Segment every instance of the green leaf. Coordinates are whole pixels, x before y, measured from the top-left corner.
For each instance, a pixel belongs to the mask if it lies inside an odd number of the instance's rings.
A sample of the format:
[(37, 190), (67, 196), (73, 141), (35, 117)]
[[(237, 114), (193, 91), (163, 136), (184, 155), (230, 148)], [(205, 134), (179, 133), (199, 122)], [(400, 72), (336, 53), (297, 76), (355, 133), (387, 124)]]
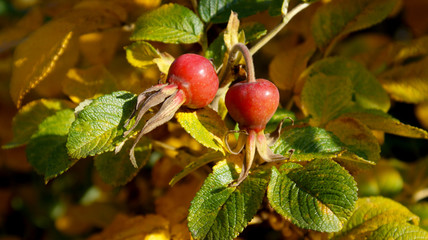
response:
[(268, 180), (268, 173), (261, 171), (253, 172), (237, 187), (229, 187), (228, 185), (238, 178), (232, 163), (221, 161), (214, 167), (213, 171), (205, 181), (203, 185), (193, 200), (189, 209), (188, 221), (188, 225), (194, 239), (232, 239), (238, 236), (243, 230), (256, 213), (260, 206), (264, 197)]
[(51, 179), (56, 177), (70, 168), (76, 161), (69, 159), (67, 154), (66, 143), (68, 133), (71, 125), (75, 118), (74, 113), (72, 109), (65, 109), (57, 112), (53, 115), (48, 117), (40, 124), (36, 133), (32, 135), (31, 139), (26, 149), (27, 157), (29, 162), (35, 169), (37, 173), (44, 175), (46, 184)]
[(49, 99), (42, 99), (33, 101), (21, 108), (18, 112), (13, 119), (12, 127), (13, 135), (13, 139), (8, 143), (1, 147), (7, 149), (18, 147), (27, 144), (30, 140), (31, 137), (38, 129), (39, 124), (45, 120), (48, 117), (54, 114), (58, 111), (63, 109), (70, 108), (74, 105), (71, 102), (62, 100)]
[(316, 75), (308, 77), (302, 91), (302, 99), (301, 99), (304, 110), (309, 115), (313, 117), (310, 120), (314, 126), (323, 126), (329, 121), (338, 117), (341, 113), (352, 105), (352, 84), (349, 78), (337, 76), (326, 76), (322, 74), (316, 74)]
[(176, 115), (177, 120), (184, 129), (197, 141), (206, 147), (213, 149), (220, 152), (224, 153), (224, 149), (223, 138), (228, 130), (226, 126), (220, 116), (213, 109), (206, 107), (201, 109), (183, 112), (177, 112)]
[(415, 213), (420, 219), (420, 227), (428, 231), (428, 202), (424, 201), (420, 201), (420, 202), (408, 206), (411, 212)]
[(221, 23), (227, 22), (229, 18), (231, 10), (232, 11), (236, 12), (240, 18), (248, 17), (261, 11), (268, 9), (271, 3), (271, 0), (202, 0), (199, 1), (198, 10), (199, 14), (204, 22)]
[(290, 161), (308, 161), (317, 158), (334, 158), (341, 154), (344, 150), (344, 145), (336, 136), (322, 128), (310, 127), (304, 127), (300, 128), (292, 128), (284, 131), (272, 147), (274, 153), (287, 156), (289, 150), (294, 149), (294, 152), (291, 157)]
[(204, 27), (202, 22), (195, 13), (194, 13), (189, 9), (183, 6), (176, 4), (166, 4), (156, 9), (141, 16), (137, 19), (135, 29), (130, 39), (134, 41), (143, 40), (154, 41), (158, 41), (166, 43), (174, 43), (176, 44), (181, 43), (195, 43), (199, 41), (203, 32)]
[[(224, 154), (220, 152), (216, 151), (214, 152), (209, 152), (192, 160), (191, 163), (186, 166), (181, 172), (174, 176), (171, 180), (169, 184), (172, 186), (186, 176), (201, 167), (211, 162), (222, 160), (225, 158)], [(178, 159), (181, 156), (177, 156)]]
[(125, 121), (130, 115), (136, 103), (136, 95), (124, 91), (114, 92), (114, 93), (97, 98), (82, 110), (79, 113), (72, 125), (68, 136), (67, 143), (68, 154), (74, 158), (82, 158), (113, 150), (116, 145), (124, 140), (122, 135), (125, 130), (123, 126)]
[[(357, 106), (370, 109), (378, 109), (386, 112), (390, 107), (390, 101), (388, 96), (382, 86), (374, 76), (361, 64), (355, 61), (346, 58), (338, 57), (333, 57), (319, 61), (311, 66), (307, 74), (309, 80), (314, 77), (321, 81), (323, 81), (317, 78), (328, 78), (329, 80), (324, 81), (333, 81), (329, 78), (334, 77), (346, 78), (351, 81), (352, 87), (352, 94), (350, 94), (346, 88), (341, 91), (346, 91), (348, 98), (343, 100), (349, 105), (349, 97), (352, 96), (353, 100)], [(338, 86), (330, 86), (333, 84), (328, 84), (326, 91), (330, 89), (332, 95), (328, 96), (320, 93), (318, 98), (313, 87), (305, 84), (304, 88), (311, 88), (312, 101), (327, 101), (320, 98), (321, 97), (333, 98), (337, 100), (339, 97), (343, 98), (344, 93), (337, 89), (338, 87), (347, 88), (348, 84), (343, 79), (343, 83)], [(309, 102), (310, 106), (316, 104), (316, 102)], [(340, 80), (336, 80), (338, 85)], [(327, 108), (330, 106), (325, 106), (323, 107)], [(340, 86), (345, 84), (345, 87)]]
[[(273, 167), (267, 195), (272, 208), (299, 227), (324, 232), (335, 232), (340, 230), (352, 214), (357, 200), (357, 189), (356, 184), (351, 175), (338, 164), (331, 160), (325, 159), (317, 159), (302, 167), (296, 168), (294, 164), (291, 169), (286, 169), (282, 172)], [(287, 164), (282, 167), (287, 168)]]
[(407, 224), (399, 223), (389, 223), (382, 226), (373, 233), (368, 239), (369, 240), (385, 239), (406, 240), (419, 240), (417, 239), (423, 240), (428, 239), (428, 232), (417, 226), (406, 223)]
[(351, 1), (345, 0), (334, 0), (320, 7), (315, 14), (312, 20), (312, 34), (319, 48), (323, 50), (326, 56), (329, 54), (338, 41), (342, 40), (344, 37), (353, 32), (367, 28), (380, 22), (388, 16), (394, 8), (398, 2), (397, 0), (355, 0)]
[(426, 57), (419, 61), (400, 66), (395, 67), (383, 73), (378, 77), (382, 85), (392, 98), (398, 101), (409, 103), (421, 103), (428, 100), (428, 71), (427, 67), (428, 61), (428, 57)]
[(111, 185), (116, 186), (124, 185), (133, 179), (144, 165), (149, 161), (151, 154), (151, 142), (146, 138), (141, 139), (135, 149), (135, 155), (138, 167), (137, 169), (132, 165), (129, 156), (129, 151), (133, 143), (130, 141), (126, 142), (122, 149), (119, 153), (109, 152), (99, 155), (94, 158), (94, 163), (97, 170), (102, 180), (106, 183)]
[[(384, 226), (391, 223), (404, 224), (411, 222), (418, 225), (419, 218), (399, 203), (387, 198), (379, 197), (371, 197), (369, 198), (360, 198), (357, 203), (354, 213), (344, 226), (341, 232), (336, 235), (336, 239), (365, 239)], [(387, 238), (374, 238), (377, 239), (389, 239)]]
[(357, 119), (368, 126), (370, 129), (375, 130), (383, 131), (387, 133), (398, 135), (406, 137), (417, 138), (421, 138), (428, 139), (428, 132), (422, 129), (409, 125), (402, 123), (398, 120), (387, 114), (381, 111), (374, 109), (357, 109), (343, 114), (343, 116), (351, 117)]

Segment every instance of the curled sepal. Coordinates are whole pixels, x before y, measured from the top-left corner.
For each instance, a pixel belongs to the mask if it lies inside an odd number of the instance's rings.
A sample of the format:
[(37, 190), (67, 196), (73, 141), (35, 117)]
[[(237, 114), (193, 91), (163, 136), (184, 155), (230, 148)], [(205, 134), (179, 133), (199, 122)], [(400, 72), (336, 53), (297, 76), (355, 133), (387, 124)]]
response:
[(256, 148), (258, 153), (262, 159), (266, 162), (273, 162), (278, 161), (289, 160), (294, 151), (295, 150), (290, 150), (289, 153), (290, 155), (287, 157), (284, 156), (279, 154), (276, 154), (269, 148), (268, 141), (263, 131), (261, 131), (257, 133), (256, 144)]
[(248, 135), (247, 137), (246, 135), (245, 154), (245, 158), (243, 162), (240, 174), (238, 178), (235, 183), (234, 183), (229, 186), (234, 187), (239, 186), (241, 182), (245, 180), (249, 174), (249, 172), (254, 161), (255, 154), (256, 150), (256, 142), (257, 134), (255, 130), (249, 130)]
[[(235, 155), (239, 154), (243, 149), (245, 147), (246, 139), (248, 132), (244, 130), (238, 130), (240, 131), (233, 130), (231, 130), (227, 132), (224, 137), (224, 141), (226, 146), (227, 151)], [(237, 142), (234, 148), (232, 150), (231, 147), (230, 147), (228, 138), (230, 134), (234, 134), (237, 133), (239, 134)]]
[(130, 160), (134, 167), (138, 167), (136, 161), (134, 154), (134, 149), (143, 135), (144, 135), (161, 125), (167, 122), (172, 119), (177, 110), (183, 105), (186, 100), (185, 93), (181, 90), (176, 91), (172, 95), (168, 97), (161, 107), (159, 111), (153, 117), (148, 120), (138, 135), (133, 145), (130, 150)]

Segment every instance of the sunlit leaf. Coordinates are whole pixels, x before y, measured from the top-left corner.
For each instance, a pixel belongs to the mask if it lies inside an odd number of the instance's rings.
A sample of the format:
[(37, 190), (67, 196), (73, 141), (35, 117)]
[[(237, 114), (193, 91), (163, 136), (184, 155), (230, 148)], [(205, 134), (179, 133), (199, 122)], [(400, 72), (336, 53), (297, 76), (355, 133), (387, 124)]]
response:
[(387, 114), (381, 111), (372, 109), (370, 110), (361, 110), (353, 111), (344, 114), (342, 115), (357, 119), (368, 126), (371, 129), (376, 130), (383, 131), (387, 133), (398, 135), (406, 137), (417, 138), (421, 138), (428, 139), (428, 132), (422, 129), (406, 124), (402, 123), (398, 120)]
[(238, 176), (232, 164), (222, 161), (215, 166), (212, 174), (208, 177), (192, 202), (189, 210), (188, 223), (189, 228), (192, 234), (195, 239), (232, 239), (238, 236), (253, 217), (259, 208), (264, 197), (268, 180), (268, 174), (262, 171), (258, 171), (251, 174), (237, 187), (229, 187), (229, 184), (236, 180)]
[(319, 48), (325, 52), (325, 55), (328, 55), (337, 42), (344, 38), (348, 34), (359, 30), (367, 28), (380, 22), (388, 16), (397, 4), (398, 0), (356, 0), (352, 1), (344, 0), (334, 0), (320, 7), (317, 11), (312, 20), (312, 34)]
[(76, 161), (69, 159), (66, 146), (67, 136), (70, 127), (75, 118), (74, 113), (72, 109), (65, 109), (57, 112), (53, 115), (46, 118), (39, 126), (37, 131), (31, 138), (26, 149), (28, 160), (38, 173), (44, 175), (45, 181), (46, 182), (68, 170)]
[(120, 17), (116, 13), (121, 12), (119, 7), (110, 3), (98, 4), (93, 8), (91, 2), (95, 3), (100, 1), (89, 1), (77, 6), (73, 10), (66, 13), (60, 18), (52, 20), (35, 31), (23, 42), (15, 49), (10, 90), (12, 98), (16, 105), (20, 107), (24, 97), (29, 91), (37, 86), (42, 81), (47, 78), (62, 60), (67, 50), (71, 51), (70, 48), (76, 41), (77, 37), (82, 34), (115, 26), (120, 24)]
[(344, 150), (344, 145), (336, 136), (322, 128), (310, 127), (303, 127), (301, 128), (293, 128), (283, 131), (280, 137), (272, 147), (274, 152), (281, 155), (288, 156), (290, 150), (294, 150), (290, 160), (293, 161), (307, 161), (319, 158), (333, 158), (341, 155)]
[(424, 101), (428, 100), (428, 71), (426, 67), (428, 63), (428, 57), (423, 58), (425, 59), (419, 61), (402, 66), (395, 67), (383, 73), (379, 77), (380, 81), (382, 85), (385, 89), (391, 96), (394, 100), (410, 103), (420, 103)]
[(64, 93), (70, 97), (70, 99), (77, 103), (78, 103), (86, 99), (92, 98), (98, 95), (110, 93), (117, 89), (114, 77), (101, 65), (96, 65), (89, 68), (83, 69), (78, 69), (74, 68), (69, 70), (67, 74), (67, 78), (63, 81), (63, 89)]
[[(417, 225), (420, 219), (399, 203), (387, 198), (379, 197), (371, 197), (369, 198), (360, 198), (358, 201), (354, 212), (344, 226), (341, 232), (336, 235), (336, 239), (351, 239), (349, 238), (365, 239), (370, 236), (373, 237), (373, 232), (376, 232), (386, 225), (392, 223), (400, 224), (403, 225), (409, 222)], [(384, 238), (373, 238), (376, 239), (386, 239)]]
[(147, 139), (142, 139), (138, 144), (135, 149), (135, 155), (138, 168), (134, 167), (129, 159), (129, 151), (133, 143), (129, 141), (125, 144), (120, 152), (116, 154), (113, 152), (109, 152), (99, 155), (94, 158), (94, 163), (97, 170), (101, 178), (104, 182), (114, 186), (124, 185), (133, 179), (142, 167), (147, 163), (150, 158), (151, 148), (151, 142)]
[(368, 127), (359, 121), (355, 119), (347, 117), (341, 117), (329, 122), (326, 126), (326, 130), (330, 131), (336, 135), (347, 147), (351, 151), (363, 158), (369, 160), (373, 162), (377, 162), (380, 158), (380, 149), (379, 142)]
[(156, 64), (162, 73), (167, 74), (169, 69), (169, 67), (174, 60), (172, 56), (166, 53), (161, 53), (157, 50), (151, 45), (147, 42), (143, 41), (138, 41), (124, 48), (126, 51), (126, 56), (129, 63), (135, 67), (141, 68), (145, 68), (152, 65)]
[(267, 195), (271, 206), (279, 213), (301, 228), (310, 229), (323, 232), (335, 232), (340, 230), (352, 214), (357, 200), (357, 188), (355, 182), (350, 174), (338, 164), (331, 160), (325, 159), (319, 159), (312, 161), (303, 167), (297, 167), (295, 163), (289, 167), (287, 163), (281, 167), (281, 171), (273, 167)]
[(384, 239), (398, 239), (419, 240), (427, 239), (428, 237), (428, 232), (417, 226), (411, 224), (405, 223), (406, 224), (400, 223), (390, 223), (383, 225), (372, 234), (368, 239), (369, 240)]
[(127, 92), (120, 91), (97, 98), (93, 101), (81, 111), (79, 113), (76, 119), (71, 126), (67, 141), (68, 154), (74, 158), (82, 158), (109, 151), (112, 151), (116, 145), (124, 140), (123, 133), (125, 131), (124, 124), (130, 115), (136, 104), (136, 96)]
[(250, 16), (258, 12), (269, 9), (270, 4), (271, 0), (253, 0), (249, 1), (241, 0), (200, 0), (198, 7), (198, 11), (200, 15), (204, 22), (209, 22), (218, 23), (227, 22), (230, 14), (232, 10), (238, 14), (239, 18)]
[(141, 40), (158, 41), (168, 43), (195, 43), (199, 41), (203, 30), (203, 24), (196, 14), (195, 14), (189, 9), (183, 6), (176, 4), (165, 4), (159, 8), (143, 15), (137, 20), (134, 32), (130, 39), (134, 41)]
[(185, 111), (176, 113), (176, 117), (181, 126), (196, 140), (200, 143), (206, 147), (219, 151), (224, 152), (223, 143), (223, 138), (225, 134), (228, 130), (226, 126), (220, 116), (215, 111), (211, 109), (206, 107), (206, 108), (190, 111)]
[(127, 36), (122, 28), (118, 27), (113, 28), (98, 32), (93, 32), (82, 35), (79, 38), (79, 48), (82, 55), (89, 63), (94, 65), (103, 64), (107, 64), (111, 62), (117, 50), (121, 40), (125, 36), (123, 35)]
[(426, 102), (424, 103), (418, 104), (415, 108), (415, 115), (417, 118), (420, 124), (426, 129), (428, 129), (428, 102)]
[(73, 107), (72, 103), (68, 101), (51, 99), (49, 100), (45, 99), (41, 99), (29, 103), (22, 108), (20, 110), (15, 116), (13, 120), (13, 124), (12, 128), (13, 132), (13, 139), (8, 143), (1, 147), (6, 148), (13, 148), (21, 146), (28, 143), (31, 137), (38, 129), (39, 124), (43, 121), (48, 117), (52, 115), (56, 112), (60, 110)]

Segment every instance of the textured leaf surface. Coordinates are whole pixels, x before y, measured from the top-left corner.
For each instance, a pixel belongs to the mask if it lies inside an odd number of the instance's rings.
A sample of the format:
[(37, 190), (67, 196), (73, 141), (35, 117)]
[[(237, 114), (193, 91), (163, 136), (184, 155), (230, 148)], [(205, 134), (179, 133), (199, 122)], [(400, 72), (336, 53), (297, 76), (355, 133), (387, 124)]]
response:
[(291, 161), (308, 161), (317, 158), (330, 158), (337, 157), (340, 153), (344, 151), (344, 145), (336, 136), (322, 128), (310, 127), (305, 127), (301, 128), (294, 128), (284, 131), (272, 147), (274, 152), (288, 157), (288, 151), (294, 148), (294, 152), (291, 158)]
[(382, 226), (371, 235), (367, 240), (387, 239), (402, 240), (423, 240), (428, 239), (428, 232), (417, 226), (406, 223), (407, 224), (393, 223), (389, 223)]
[[(357, 202), (356, 208), (352, 216), (344, 226), (341, 232), (337, 235), (337, 239), (348, 239), (352, 238), (363, 239), (370, 236), (376, 231), (383, 226), (390, 223), (404, 224), (410, 222), (418, 225), (419, 218), (399, 203), (387, 198), (379, 197), (371, 197), (369, 198), (360, 198)], [(377, 239), (389, 239), (387, 238), (374, 238)]]
[(13, 132), (13, 139), (8, 143), (2, 147), (7, 149), (21, 146), (28, 143), (31, 137), (38, 129), (39, 124), (47, 118), (47, 117), (52, 115), (58, 111), (66, 108), (70, 108), (74, 105), (71, 102), (62, 100), (46, 99), (42, 99), (31, 102), (20, 109), (13, 119), (13, 124), (12, 128)]
[(220, 161), (214, 168), (213, 172), (205, 181), (203, 185), (192, 201), (188, 217), (188, 225), (192, 234), (195, 239), (233, 239), (242, 231), (258, 210), (263, 199), (268, 181), (268, 175), (263, 172), (255, 172), (248, 177), (237, 187), (228, 187), (228, 185), (237, 179), (237, 174), (234, 169), (232, 164), (229, 164), (225, 161)]
[(287, 169), (289, 164), (284, 164), (281, 171), (273, 167), (267, 195), (271, 205), (275, 210), (293, 223), (302, 228), (325, 232), (334, 232), (339, 231), (351, 215), (357, 200), (357, 189), (356, 184), (351, 175), (338, 164), (331, 160), (325, 159), (318, 159), (308, 163), (303, 167), (296, 167), (296, 164), (291, 165), (291, 169)]
[(312, 34), (318, 46), (328, 54), (337, 42), (350, 33), (367, 28), (384, 20), (397, 4), (398, 0), (355, 0), (351, 1), (345, 0), (336, 0), (328, 3), (319, 8), (313, 18), (312, 23)]
[(380, 158), (380, 149), (379, 142), (373, 134), (369, 128), (359, 121), (355, 119), (347, 117), (341, 117), (328, 123), (326, 127), (326, 130), (330, 131), (340, 138), (340, 140), (346, 145), (348, 149), (355, 153), (359, 156), (365, 159), (369, 160), (373, 162), (377, 162)]
[(231, 10), (232, 11), (236, 12), (240, 18), (250, 16), (258, 12), (268, 9), (272, 0), (217, 0), (216, 0), (202, 0), (199, 2), (198, 9), (199, 13), (204, 22), (222, 23), (228, 21)]
[(130, 39), (135, 41), (140, 40), (158, 41), (168, 43), (193, 43), (198, 42), (203, 32), (203, 24), (196, 14), (195, 14), (189, 9), (177, 4), (165, 4), (159, 8), (141, 16), (137, 21), (134, 32)]
[(53, 115), (48, 117), (40, 124), (36, 133), (32, 137), (26, 149), (28, 160), (38, 173), (44, 175), (46, 182), (55, 177), (61, 174), (73, 165), (77, 161), (69, 159), (67, 154), (66, 143), (68, 133), (71, 125), (75, 118), (74, 113), (72, 109), (65, 109), (57, 112)]
[(86, 99), (93, 98), (102, 94), (112, 93), (117, 88), (114, 77), (107, 71), (104, 66), (100, 65), (96, 65), (85, 69), (77, 69), (73, 68), (68, 71), (67, 76), (63, 83), (63, 92), (71, 98), (74, 102), (79, 103)]
[(426, 66), (428, 65), (428, 57), (423, 58), (425, 59), (419, 61), (402, 66), (395, 67), (383, 73), (379, 77), (380, 81), (382, 85), (392, 98), (398, 101), (409, 103), (420, 103), (428, 100), (428, 70)]
[(137, 41), (126, 47), (125, 46), (127, 61), (132, 65), (139, 68), (143, 68), (154, 64), (153, 59), (160, 57), (160, 53), (150, 44), (148, 42), (142, 41)]
[(314, 126), (323, 126), (329, 121), (339, 116), (341, 113), (352, 105), (352, 83), (347, 77), (327, 76), (320, 74), (309, 77), (306, 81), (305, 86), (302, 91), (302, 103), (305, 113), (313, 117), (310, 120)]
[(398, 120), (387, 114), (381, 111), (371, 109), (373, 110), (364, 110), (349, 112), (342, 115), (350, 117), (357, 119), (368, 126), (371, 129), (376, 130), (383, 131), (387, 133), (398, 135), (406, 137), (417, 138), (421, 138), (428, 139), (428, 132), (423, 129), (418, 128), (413, 126), (402, 123)]
[(132, 141), (126, 142), (122, 149), (119, 153), (109, 152), (99, 155), (94, 158), (94, 163), (97, 170), (102, 180), (106, 183), (111, 185), (116, 186), (124, 185), (133, 179), (143, 166), (147, 163), (150, 158), (151, 148), (151, 142), (147, 139), (143, 138), (138, 144), (135, 150), (135, 155), (137, 163), (138, 168), (135, 168), (131, 163), (129, 156), (129, 151), (133, 143)]
[[(347, 85), (346, 81), (350, 80), (352, 87), (352, 93), (347, 92), (346, 96), (354, 98), (351, 100), (358, 106), (371, 109), (378, 109), (386, 112), (390, 107), (390, 101), (388, 96), (377, 79), (361, 64), (352, 60), (340, 57), (335, 57), (322, 60), (312, 65), (307, 74), (308, 80), (314, 77), (316, 78), (328, 78), (328, 79), (337, 77), (341, 78), (345, 78), (348, 80), (343, 80), (342, 84), (335, 82), (340, 86), (332, 86), (329, 84), (325, 90), (332, 89), (330, 94), (337, 94), (342, 97), (343, 91), (348, 91), (344, 89), (341, 91), (336, 89), (341, 87), (346, 89)], [(305, 83), (304, 88), (311, 88), (311, 96), (314, 96), (312, 101), (316, 100), (314, 87), (309, 86), (311, 85)], [(329, 96), (322, 95), (318, 97), (318, 101), (324, 101), (320, 97), (335, 98), (338, 98), (333, 95)], [(315, 102), (311, 102), (305, 101), (309, 104), (318, 104)], [(344, 101), (349, 101), (348, 99), (344, 99)], [(318, 79), (319, 82), (323, 80)], [(333, 92), (334, 90), (338, 92)]]
[(93, 101), (80, 112), (71, 127), (67, 142), (68, 154), (74, 158), (82, 158), (113, 150), (117, 144), (124, 140), (122, 135), (125, 130), (123, 126), (125, 121), (130, 115), (136, 103), (136, 99), (135, 95), (124, 91), (121, 91), (100, 97)]
[(206, 147), (219, 151), (224, 152), (223, 145), (223, 137), (228, 130), (226, 126), (220, 116), (213, 110), (207, 107), (205, 108), (187, 112), (180, 112), (176, 113), (176, 117), (181, 126), (197, 141)]

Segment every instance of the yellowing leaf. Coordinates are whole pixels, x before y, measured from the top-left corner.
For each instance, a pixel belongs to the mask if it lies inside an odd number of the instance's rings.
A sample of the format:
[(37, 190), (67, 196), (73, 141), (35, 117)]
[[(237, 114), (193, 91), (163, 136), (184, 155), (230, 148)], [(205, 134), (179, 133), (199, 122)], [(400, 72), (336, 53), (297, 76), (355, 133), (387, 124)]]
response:
[(380, 158), (380, 147), (378, 142), (371, 132), (371, 130), (359, 121), (355, 119), (347, 117), (341, 117), (331, 121), (326, 125), (326, 130), (333, 132), (349, 149), (361, 157), (376, 163)]
[(194, 138), (200, 143), (206, 147), (219, 151), (224, 152), (223, 143), (223, 137), (227, 131), (227, 127), (219, 115), (213, 110), (207, 107), (205, 108), (187, 112), (178, 112), (176, 115), (177, 120), (186, 131)]
[(156, 64), (162, 73), (167, 74), (170, 66), (174, 60), (172, 56), (167, 53), (161, 53), (150, 44), (144, 41), (138, 41), (124, 48), (126, 51), (126, 56), (129, 63), (135, 67), (142, 68), (146, 68), (151, 65)]
[(313, 41), (308, 41), (303, 44), (291, 49), (282, 52), (276, 55), (272, 61), (269, 66), (269, 74), (272, 80), (279, 89), (284, 90), (292, 91), (300, 75), (307, 66), (309, 60), (315, 50), (315, 46)]
[(319, 48), (325, 52), (325, 55), (328, 55), (337, 42), (344, 38), (348, 34), (371, 26), (380, 22), (388, 16), (397, 4), (398, 0), (355, 0), (351, 1), (345, 0), (336, 0), (328, 3), (318, 9), (312, 20), (312, 33)]
[(123, 30), (120, 28), (114, 28), (104, 31), (100, 32), (96, 32), (85, 34), (79, 37), (79, 44), (80, 50), (82, 54), (89, 63), (94, 65), (99, 64), (105, 64), (109, 63), (112, 59), (117, 49), (119, 42), (124, 34)]
[(428, 129), (428, 102), (424, 102), (416, 106), (415, 110), (415, 114), (417, 118), (421, 124), (425, 129)]
[(67, 78), (63, 81), (63, 89), (64, 93), (68, 95), (73, 102), (79, 103), (86, 99), (93, 98), (100, 94), (105, 94), (113, 92), (116, 88), (114, 77), (101, 65), (97, 65), (86, 69), (70, 69), (67, 74)]
[(36, 31), (17, 47), (14, 54), (14, 58), (10, 90), (12, 99), (19, 108), (24, 97), (29, 91), (37, 86), (42, 81), (46, 79), (63, 59), (63, 55), (69, 47), (74, 38), (82, 34), (119, 25), (120, 21), (116, 12), (107, 3), (105, 7), (101, 5), (94, 9), (82, 7), (74, 9), (66, 14), (62, 17), (49, 22)]
[(134, 217), (130, 217), (120, 214), (118, 214), (112, 223), (104, 229), (101, 233), (93, 235), (87, 239), (90, 240), (109, 240), (130, 239), (134, 240), (141, 239), (170, 239), (170, 233), (169, 222), (164, 218), (158, 215), (150, 214), (142, 216), (143, 215), (138, 215)]
[(428, 100), (428, 68), (426, 67), (428, 63), (428, 57), (425, 58), (417, 62), (406, 64), (408, 65), (399, 66), (385, 72), (380, 75), (379, 78), (382, 85), (385, 89), (391, 96), (394, 100), (410, 103), (419, 103)]
[(13, 26), (8, 28), (4, 28), (4, 29), (0, 31), (0, 52), (2, 52), (18, 45), (21, 40), (30, 33), (42, 25), (43, 21), (43, 16), (39, 8), (34, 8), (33, 10), (29, 11), (27, 15), (25, 16), (18, 22)]
[(230, 15), (228, 24), (226, 30), (224, 34), (224, 42), (229, 52), (235, 44), (239, 43), (239, 38), (238, 36), (240, 21), (239, 21), (237, 13), (236, 13), (232, 11)]

